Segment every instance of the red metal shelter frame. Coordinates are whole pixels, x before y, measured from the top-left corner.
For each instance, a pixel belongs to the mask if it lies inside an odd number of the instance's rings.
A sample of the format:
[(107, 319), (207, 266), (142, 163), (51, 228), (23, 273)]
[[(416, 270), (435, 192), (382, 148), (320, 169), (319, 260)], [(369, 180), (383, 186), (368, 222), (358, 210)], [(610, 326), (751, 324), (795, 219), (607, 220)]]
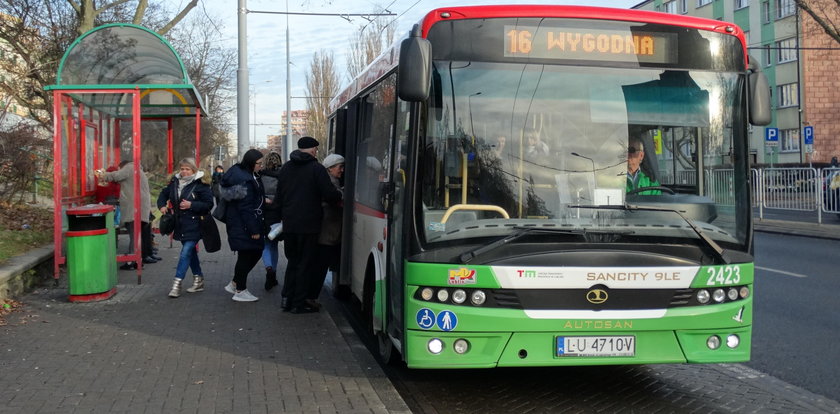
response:
[[(117, 256), (117, 262), (137, 262), (138, 284), (142, 276), (141, 222), (149, 219), (141, 216), (141, 125), (144, 121), (167, 122), (167, 173), (173, 172), (173, 118), (194, 116), (196, 120), (195, 157), (200, 166), (200, 121), (204, 106), (200, 94), (190, 80), (184, 62), (168, 41), (152, 30), (134, 24), (114, 23), (94, 28), (77, 38), (66, 51), (57, 71), (56, 84), (44, 87), (53, 93), (54, 129), (54, 278), (59, 278), (61, 265), (66, 263), (63, 237), (66, 209), (93, 202), (97, 183), (94, 171), (109, 165), (119, 164), (121, 156), (121, 136), (131, 140), (134, 191), (133, 198), (134, 216), (123, 221), (133, 221), (133, 253)], [(157, 99), (148, 95), (153, 92), (169, 92), (172, 96), (168, 99), (158, 94)], [(124, 122), (130, 122), (131, 134), (126, 134)]]
[[(105, 168), (105, 160), (120, 163), (120, 124), (128, 118), (116, 118), (88, 107), (74, 98), (74, 94), (118, 94), (129, 96), (131, 101), (132, 149), (134, 196), (133, 238), (134, 252), (117, 256), (117, 262), (134, 262), (138, 264), (137, 271), (138, 284), (142, 281), (141, 214), (140, 180), (142, 147), (141, 136), (141, 126), (143, 121), (167, 122), (167, 174), (173, 173), (173, 118), (141, 118), (141, 88), (130, 89), (75, 89), (53, 90), (54, 106), (54, 177), (53, 195), (54, 201), (54, 278), (58, 280), (61, 265), (66, 263), (63, 236), (64, 210), (93, 202), (93, 191), (88, 189), (87, 177), (91, 172), (86, 162), (89, 149), (93, 149), (93, 170)], [(200, 108), (195, 107), (196, 126), (195, 147), (195, 158), (200, 161)], [(86, 134), (86, 124), (96, 132), (91, 137)], [(66, 157), (67, 171), (62, 167)], [(73, 111), (75, 105), (78, 109)], [(64, 147), (66, 141), (66, 154)]]

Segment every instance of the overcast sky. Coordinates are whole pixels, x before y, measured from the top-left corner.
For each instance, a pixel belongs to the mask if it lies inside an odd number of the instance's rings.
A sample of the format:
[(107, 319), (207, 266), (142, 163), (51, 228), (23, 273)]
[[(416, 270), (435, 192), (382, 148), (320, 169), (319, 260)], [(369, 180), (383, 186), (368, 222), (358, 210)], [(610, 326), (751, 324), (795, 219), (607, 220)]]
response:
[[(251, 123), (256, 119), (256, 135), (251, 128), (250, 137), (256, 136), (257, 143), (264, 145), (268, 134), (279, 134), (281, 114), (286, 108), (286, 71), (285, 67), (286, 29), (286, 15), (255, 13), (259, 11), (286, 12), (286, 2), (282, 0), (247, 0), (246, 7), (250, 12), (247, 17), (249, 82), (257, 93), (251, 99), (250, 113)], [(349, 82), (346, 72), (346, 56), (351, 39), (359, 28), (367, 23), (362, 17), (354, 17), (349, 21), (340, 17), (324, 16), (289, 16), (289, 27), (291, 95), (292, 110), (305, 109), (305, 99), (294, 99), (305, 95), (305, 73), (315, 52), (320, 50), (333, 51), (343, 87)], [(564, 4), (627, 8), (637, 4), (642, 0), (596, 0), (592, 1), (536, 0), (520, 1), (468, 0), (289, 0), (288, 12), (329, 13), (345, 13), (349, 14), (372, 13), (384, 8), (396, 14), (396, 39), (401, 37), (430, 10), (442, 7), (485, 4)], [(237, 8), (238, 0), (207, 0), (205, 8), (212, 15), (221, 17), (225, 26), (225, 44), (236, 49), (238, 24)], [(200, 12), (198, 8), (192, 12)]]

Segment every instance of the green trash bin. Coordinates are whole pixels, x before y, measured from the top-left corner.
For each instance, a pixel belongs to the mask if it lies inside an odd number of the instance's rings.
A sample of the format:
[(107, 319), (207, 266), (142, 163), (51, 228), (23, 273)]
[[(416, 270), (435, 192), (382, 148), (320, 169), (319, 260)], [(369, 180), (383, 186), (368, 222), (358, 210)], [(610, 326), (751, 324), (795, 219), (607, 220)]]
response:
[(110, 205), (90, 205), (66, 209), (68, 229), (65, 234), (66, 248), (66, 261), (69, 289), (69, 301), (74, 302), (87, 302), (108, 299), (116, 293), (117, 274), (115, 229), (114, 228), (114, 207)]

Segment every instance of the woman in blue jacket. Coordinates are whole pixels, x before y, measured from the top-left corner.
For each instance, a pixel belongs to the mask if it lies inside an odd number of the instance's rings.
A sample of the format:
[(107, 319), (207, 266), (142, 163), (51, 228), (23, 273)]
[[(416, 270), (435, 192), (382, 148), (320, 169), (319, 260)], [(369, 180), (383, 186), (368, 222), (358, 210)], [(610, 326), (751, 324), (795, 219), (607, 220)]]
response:
[(199, 170), (193, 158), (184, 158), (179, 163), (179, 172), (174, 175), (169, 185), (162, 190), (157, 200), (157, 207), (165, 214), (170, 211), (174, 214), (175, 222), (174, 239), (182, 242), (182, 248), (176, 270), (175, 278), (168, 297), (175, 298), (180, 296), (183, 280), (186, 274), (187, 268), (191, 269), (194, 277), (192, 286), (186, 290), (191, 293), (203, 291), (204, 283), (203, 273), (200, 266), (196, 245), (201, 238), (200, 222), (203, 218), (213, 220), (209, 213), (213, 206), (213, 198), (210, 186), (201, 181), (204, 173)]
[(234, 278), (224, 289), (233, 295), (233, 301), (249, 302), (259, 300), (247, 290), (247, 275), (261, 258), (264, 245), (264, 229), (262, 209), (264, 198), (264, 191), (256, 175), (261, 168), (263, 155), (259, 150), (251, 149), (244, 154), (241, 162), (231, 167), (224, 175), (220, 184), (220, 197), (226, 202), (225, 221), (230, 249), (237, 252), (237, 259), (234, 270)]

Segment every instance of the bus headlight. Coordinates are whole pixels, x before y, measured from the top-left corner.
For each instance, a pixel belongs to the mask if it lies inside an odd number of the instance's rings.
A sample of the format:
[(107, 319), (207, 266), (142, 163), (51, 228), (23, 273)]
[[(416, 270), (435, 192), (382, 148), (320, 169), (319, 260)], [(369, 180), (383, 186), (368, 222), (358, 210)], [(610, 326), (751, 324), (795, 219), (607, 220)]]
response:
[(717, 335), (713, 335), (708, 338), (706, 343), (708, 348), (714, 350), (718, 349), (720, 347), (721, 343), (721, 339)]
[(739, 294), (742, 299), (746, 299), (750, 294), (750, 290), (748, 287), (744, 286), (740, 288), (739, 293)]
[(479, 306), (485, 303), (486, 299), (486, 294), (481, 290), (477, 290), (471, 294), (471, 301), (474, 305)]
[(434, 294), (434, 292), (432, 288), (426, 287), (421, 290), (421, 297), (422, 299), (427, 301), (431, 300)]
[(467, 340), (463, 339), (457, 339), (454, 343), (453, 347), (455, 352), (458, 354), (462, 354), (466, 353), (469, 349), (469, 343)]
[(732, 349), (736, 348), (740, 344), (740, 340), (739, 336), (735, 334), (732, 334), (727, 337), (727, 346)]
[(429, 351), (433, 354), (439, 354), (442, 352), (443, 348), (443, 341), (437, 338), (433, 338), (427, 343), (427, 347)]
[(709, 292), (704, 289), (702, 289), (697, 292), (696, 297), (698, 302), (702, 304), (705, 304), (709, 302), (710, 296)]
[(461, 304), (465, 302), (467, 297), (467, 296), (465, 291), (461, 289), (458, 289), (453, 292), (452, 297), (452, 301), (457, 304)]
[(449, 294), (448, 290), (444, 289), (442, 289), (437, 292), (437, 299), (441, 302), (446, 302), (449, 298)]
[(737, 289), (733, 287), (734, 288), (730, 288), (727, 292), (727, 296), (730, 301), (734, 301), (734, 300), (738, 299), (739, 294)]
[(719, 303), (723, 302), (726, 296), (726, 294), (724, 290), (719, 288), (713, 291), (712, 297), (715, 302)]

